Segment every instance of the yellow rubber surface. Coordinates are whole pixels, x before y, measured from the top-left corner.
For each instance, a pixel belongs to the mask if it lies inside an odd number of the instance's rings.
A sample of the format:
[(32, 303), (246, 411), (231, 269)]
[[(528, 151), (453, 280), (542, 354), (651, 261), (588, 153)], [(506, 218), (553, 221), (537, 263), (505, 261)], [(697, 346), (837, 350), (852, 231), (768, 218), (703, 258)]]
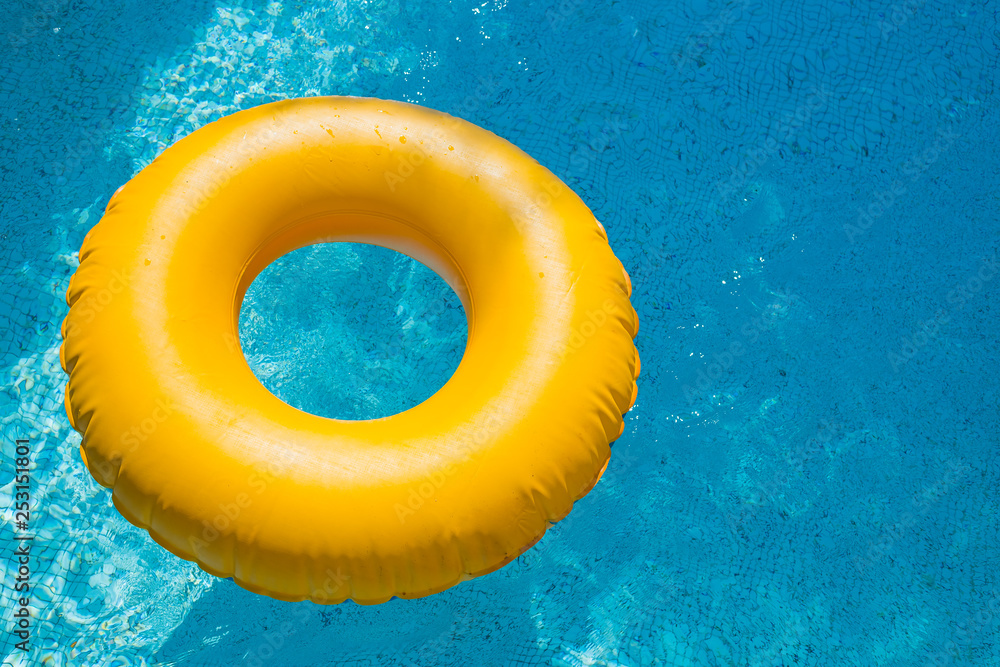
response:
[[(60, 359), (69, 377), (66, 405), (70, 421), (83, 436), (81, 455), (97, 481), (112, 489), (117, 510), (170, 551), (250, 590), (287, 600), (380, 602), (428, 595), (499, 568), (528, 549), (597, 482), (635, 397), (639, 360), (632, 341), (638, 326), (628, 277), (588, 207), (550, 172), (507, 141), (464, 121), (414, 105), (370, 99), (327, 97), (277, 102), (224, 117), (175, 144), (117, 192), (81, 247), (79, 268), (70, 283)], [(468, 348), (454, 376), (427, 401), (398, 415), (367, 421), (341, 421), (307, 414), (282, 402), (262, 387), (239, 349), (238, 315), (246, 288), (268, 263), (298, 247), (324, 241), (370, 242), (408, 254), (436, 270), (461, 297), (468, 319)]]

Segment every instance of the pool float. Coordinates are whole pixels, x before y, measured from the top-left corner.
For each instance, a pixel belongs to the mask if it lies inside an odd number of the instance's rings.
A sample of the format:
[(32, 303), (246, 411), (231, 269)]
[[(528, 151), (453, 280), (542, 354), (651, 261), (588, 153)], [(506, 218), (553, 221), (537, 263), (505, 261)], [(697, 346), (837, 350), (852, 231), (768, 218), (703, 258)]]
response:
[[(639, 359), (633, 342), (638, 326), (629, 277), (609, 246), (605, 231), (584, 203), (547, 169), (498, 136), (452, 116), (403, 103), (343, 96), (279, 101), (224, 117), (178, 141), (114, 194), (101, 221), (85, 236), (68, 290), (60, 360), (69, 377), (65, 402), (71, 425), (82, 434), (81, 456), (97, 482), (112, 489), (115, 507), (166, 549), (254, 592), (286, 600), (373, 603), (431, 595), (466, 579), (494, 571), (526, 551), (598, 481), (636, 396)], [(388, 418), (360, 421), (328, 419), (303, 412), (274, 397), (254, 376), (239, 346), (238, 317), (245, 290), (264, 267), (297, 247), (331, 241), (372, 243), (405, 253), (437, 271), (461, 298), (468, 320), (467, 349), (453, 377), (427, 401)]]

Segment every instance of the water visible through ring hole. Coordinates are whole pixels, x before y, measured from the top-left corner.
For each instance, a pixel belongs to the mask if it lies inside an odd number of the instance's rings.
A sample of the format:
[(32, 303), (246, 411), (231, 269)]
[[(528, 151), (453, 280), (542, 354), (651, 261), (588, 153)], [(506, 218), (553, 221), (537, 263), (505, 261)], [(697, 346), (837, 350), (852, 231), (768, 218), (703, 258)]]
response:
[(295, 250), (272, 263), (250, 285), (240, 310), (239, 327), (242, 349), (251, 369), (266, 388), (286, 403), (314, 415), (349, 420), (373, 419), (399, 413), (426, 400), (447, 382), (459, 365), (466, 346), (467, 320), (458, 296), (437, 273), (403, 254), (382, 247), (353, 243), (323, 243)]

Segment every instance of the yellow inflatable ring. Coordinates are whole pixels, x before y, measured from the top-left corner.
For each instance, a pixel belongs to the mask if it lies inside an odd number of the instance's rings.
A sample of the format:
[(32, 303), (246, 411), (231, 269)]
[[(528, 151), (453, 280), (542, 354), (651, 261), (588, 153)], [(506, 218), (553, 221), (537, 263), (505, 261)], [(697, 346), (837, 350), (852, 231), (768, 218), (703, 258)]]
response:
[[(277, 102), (224, 117), (177, 142), (118, 191), (81, 246), (79, 267), (68, 287), (61, 362), (69, 377), (65, 404), (72, 426), (83, 435), (80, 454), (97, 482), (111, 488), (119, 512), (171, 552), (252, 591), (287, 600), (373, 603), (428, 595), (501, 567), (533, 545), (599, 479), (636, 395), (639, 360), (632, 341), (638, 327), (628, 276), (608, 245), (604, 230), (581, 200), (546, 169), (508, 142), (467, 122), (411, 104), (328, 96)], [(400, 414), (369, 421), (341, 421), (307, 414), (279, 400), (262, 386), (249, 367), (238, 344), (238, 315), (246, 288), (264, 267), (293, 248), (328, 241), (366, 242), (402, 251), (436, 270), (461, 297), (468, 320), (467, 350), (453, 377), (429, 400)]]

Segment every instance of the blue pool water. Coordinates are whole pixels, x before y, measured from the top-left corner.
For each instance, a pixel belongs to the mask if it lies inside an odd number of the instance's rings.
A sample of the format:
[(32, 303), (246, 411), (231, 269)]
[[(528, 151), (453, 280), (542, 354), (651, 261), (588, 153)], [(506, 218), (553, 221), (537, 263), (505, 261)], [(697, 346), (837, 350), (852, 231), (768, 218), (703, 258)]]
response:
[[(753, 665), (1000, 665), (1000, 466), (996, 331), (1000, 273), (1000, 102), (996, 89), (1000, 36), (996, 3), (934, 0), (860, 1), (505, 2), (187, 0), (183, 2), (13, 0), (0, 16), (0, 321), (2, 572), (0, 655), (4, 665)], [(594, 209), (633, 280), (643, 367), (639, 397), (601, 483), (533, 549), (503, 569), (429, 598), (370, 607), (289, 604), (254, 595), (171, 556), (120, 517), (78, 458), (79, 439), (61, 410), (65, 378), (57, 361), (63, 297), (84, 233), (97, 222), (111, 194), (173, 141), (230, 112), (278, 99), (317, 94), (367, 95), (416, 102), (466, 118), (514, 142), (566, 181)], [(310, 411), (352, 419), (389, 414), (421, 401), (444, 382), (462, 354), (465, 332), (458, 300), (427, 270), (386, 250), (339, 246), (299, 250), (259, 277), (243, 306), (240, 335), (254, 372), (279, 396)], [(15, 648), (15, 439), (31, 439), (34, 554), (30, 652)]]

